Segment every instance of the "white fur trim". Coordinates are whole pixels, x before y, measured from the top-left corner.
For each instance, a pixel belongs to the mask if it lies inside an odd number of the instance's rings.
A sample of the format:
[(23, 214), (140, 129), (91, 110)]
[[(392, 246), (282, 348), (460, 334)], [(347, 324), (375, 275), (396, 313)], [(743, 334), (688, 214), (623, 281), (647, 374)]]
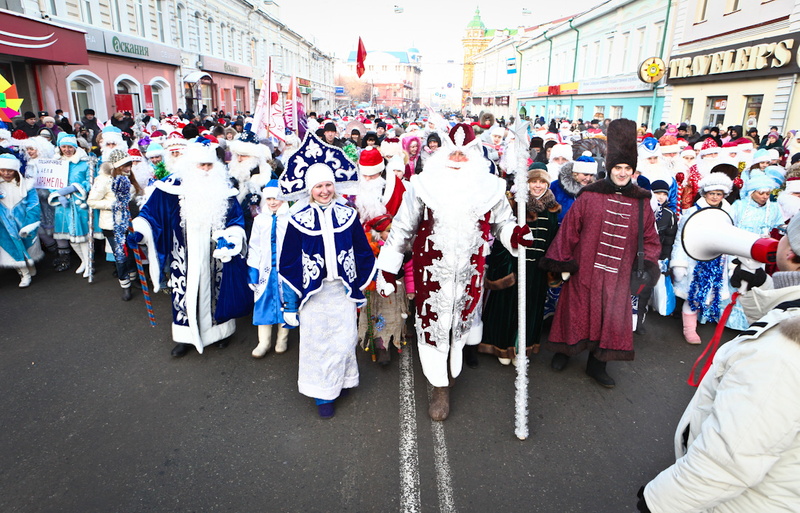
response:
[(20, 233), (24, 232), (30, 234), (34, 234), (38, 228), (40, 224), (40, 220), (35, 222), (21, 228), (19, 231)]
[(148, 251), (147, 256), (149, 263), (149, 272), (154, 292), (159, 292), (161, 280), (161, 271), (157, 253), (154, 242), (152, 231), (148, 221), (141, 217), (137, 217), (132, 220), (131, 225), (134, 231), (143, 234), (143, 239), (139, 246), (146, 245)]
[(585, 174), (596, 175), (598, 167), (596, 162), (574, 161), (573, 164), (572, 173), (581, 173)]
[(561, 143), (563, 144), (557, 144), (552, 147), (550, 151), (550, 161), (554, 160), (557, 157), (561, 157), (565, 158), (569, 161), (573, 161), (573, 153), (571, 145)]
[(800, 180), (792, 179), (794, 180), (789, 180), (786, 182), (785, 191), (787, 193), (800, 193)]
[(381, 173), (385, 168), (383, 161), (377, 165), (372, 166), (362, 165), (358, 165), (362, 176), (373, 176)]

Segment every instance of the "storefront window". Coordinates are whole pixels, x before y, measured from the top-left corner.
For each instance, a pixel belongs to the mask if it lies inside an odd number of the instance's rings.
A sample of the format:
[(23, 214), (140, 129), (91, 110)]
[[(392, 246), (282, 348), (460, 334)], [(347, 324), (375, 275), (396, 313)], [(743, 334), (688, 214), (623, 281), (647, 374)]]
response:
[(727, 96), (723, 96), (719, 97), (709, 97), (707, 101), (707, 107), (706, 126), (715, 126), (722, 127), (724, 123), (725, 114), (727, 106)]
[(613, 119), (618, 119), (622, 118), (623, 107), (621, 106), (611, 106), (610, 111), (610, 118)]
[(694, 98), (683, 98), (682, 101), (682, 108), (681, 121), (689, 124), (692, 116)]
[(638, 122), (641, 126), (641, 124), (645, 124), (649, 126), (650, 121), (651, 109), (651, 105), (645, 105), (639, 106), (638, 113)]
[(574, 118), (577, 119), (583, 119), (584, 107), (582, 106), (575, 106), (574, 109)]
[(605, 107), (603, 106), (595, 106), (594, 114), (593, 118), (595, 119), (602, 120), (605, 118)]
[(763, 95), (754, 95), (750, 96), (746, 96), (746, 104), (743, 124), (745, 131), (751, 128), (757, 128), (761, 108), (763, 101)]
[(202, 100), (201, 104), (206, 106), (207, 106), (209, 110), (215, 106), (212, 100), (213, 96), (212, 95), (212, 84), (201, 84), (201, 96)]

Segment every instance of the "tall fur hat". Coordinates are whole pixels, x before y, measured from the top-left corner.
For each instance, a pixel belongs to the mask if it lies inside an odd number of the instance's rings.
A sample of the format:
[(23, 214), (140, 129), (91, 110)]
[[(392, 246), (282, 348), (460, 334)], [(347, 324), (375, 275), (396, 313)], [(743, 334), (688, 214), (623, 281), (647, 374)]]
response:
[(638, 158), (637, 137), (637, 127), (636, 122), (628, 119), (617, 119), (610, 122), (607, 129), (607, 136), (606, 167), (609, 171), (619, 164), (628, 164), (635, 172)]

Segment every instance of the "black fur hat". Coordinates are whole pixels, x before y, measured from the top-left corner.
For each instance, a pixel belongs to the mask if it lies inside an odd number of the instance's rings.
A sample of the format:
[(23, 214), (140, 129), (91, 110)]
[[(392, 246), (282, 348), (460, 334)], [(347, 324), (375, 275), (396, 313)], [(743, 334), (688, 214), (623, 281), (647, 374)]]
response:
[(635, 172), (638, 158), (637, 151), (637, 127), (636, 122), (628, 119), (618, 119), (610, 122), (607, 129), (607, 147), (605, 163), (606, 170), (610, 171), (617, 165), (622, 163), (630, 165)]

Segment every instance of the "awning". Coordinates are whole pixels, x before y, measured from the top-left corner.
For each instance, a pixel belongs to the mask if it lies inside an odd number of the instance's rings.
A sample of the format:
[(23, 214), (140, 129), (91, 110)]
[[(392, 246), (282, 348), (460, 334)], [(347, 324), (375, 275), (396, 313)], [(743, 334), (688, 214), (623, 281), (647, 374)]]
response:
[(201, 71), (194, 71), (189, 73), (184, 77), (183, 81), (186, 83), (191, 83), (193, 84), (198, 82), (205, 78), (211, 79), (212, 78), (208, 73)]
[(324, 100), (326, 98), (319, 90), (315, 89), (314, 89), (311, 94), (311, 99), (314, 101), (320, 100)]
[(14, 55), (44, 62), (83, 65), (88, 65), (88, 55), (86, 47), (85, 32), (65, 26), (32, 19), (11, 11), (0, 9), (0, 25), (4, 30), (0, 32), (0, 54)]

